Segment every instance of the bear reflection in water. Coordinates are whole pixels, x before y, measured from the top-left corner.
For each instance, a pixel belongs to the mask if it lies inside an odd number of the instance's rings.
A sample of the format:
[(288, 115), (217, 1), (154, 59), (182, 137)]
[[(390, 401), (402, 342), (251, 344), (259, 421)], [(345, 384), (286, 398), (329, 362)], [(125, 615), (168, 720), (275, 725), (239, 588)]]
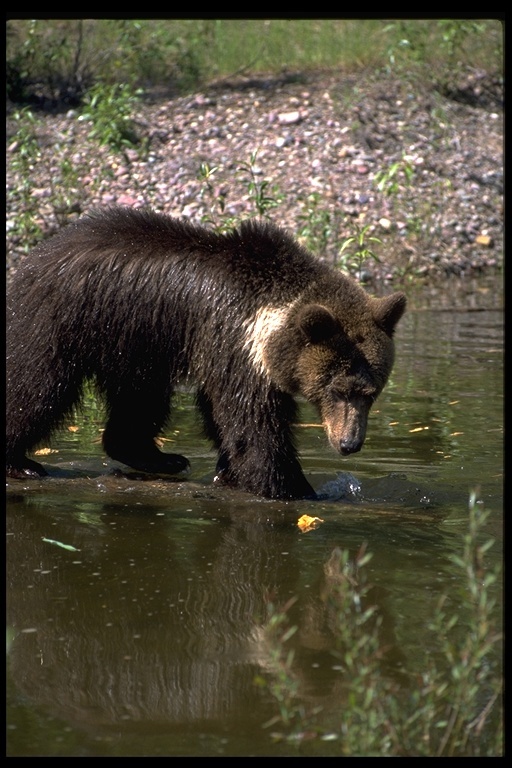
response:
[[(12, 514), (9, 523), (10, 539), (7, 576), (8, 585), (7, 620), (15, 633), (8, 657), (9, 671), (17, 691), (43, 711), (84, 729), (150, 723), (156, 725), (221, 721), (227, 723), (253, 720), (260, 727), (278, 706), (255, 683), (255, 677), (275, 674), (271, 641), (267, 631), (271, 605), (280, 610), (293, 594), (300, 597), (288, 610), (288, 621), (299, 629), (285, 647), (295, 649), (294, 674), (300, 682), (299, 695), (324, 699), (346, 684), (336, 667), (336, 591), (342, 575), (335, 541), (318, 560), (305, 563), (295, 521), (289, 519), (289, 509), (268, 522), (268, 510), (255, 517), (254, 504), (246, 509), (237, 501), (221, 521), (208, 514), (188, 520), (156, 515), (151, 508), (127, 514), (124, 504), (99, 506), (95, 522), (69, 513), (58, 522), (57, 538), (73, 541), (79, 552), (71, 553), (42, 540), (49, 521), (47, 513)], [(370, 594), (369, 600), (384, 610), (384, 632), (388, 625), (384, 598)], [(306, 569), (309, 588), (303, 590)], [(211, 501), (212, 514), (218, 503)]]

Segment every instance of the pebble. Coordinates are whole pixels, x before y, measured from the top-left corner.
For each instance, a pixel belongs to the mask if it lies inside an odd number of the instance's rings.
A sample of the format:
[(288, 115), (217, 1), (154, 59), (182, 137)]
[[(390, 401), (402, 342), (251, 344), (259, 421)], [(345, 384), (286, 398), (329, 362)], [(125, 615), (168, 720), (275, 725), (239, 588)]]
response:
[[(43, 233), (51, 233), (63, 223), (52, 201), (59, 191), (75, 189), (69, 208), (86, 212), (95, 206), (116, 203), (131, 206), (147, 205), (175, 216), (186, 216), (198, 224), (207, 218), (222, 219), (221, 198), (225, 214), (244, 218), (257, 215), (249, 184), (265, 184), (265, 195), (277, 199), (279, 204), (268, 212), (273, 220), (296, 234), (306, 221), (310, 230), (328, 224), (329, 236), (322, 257), (335, 262), (342, 242), (356, 233), (355, 227), (370, 226), (370, 232), (379, 226), (378, 262), (372, 260), (365, 266), (375, 280), (394, 281), (412, 261), (416, 273), (435, 278), (454, 272), (461, 274), (503, 263), (503, 107), (493, 78), (482, 91), (487, 101), (470, 106), (435, 95), (438, 113), (431, 110), (432, 95), (425, 85), (409, 99), (408, 86), (388, 76), (359, 73), (341, 78), (337, 73), (308, 74), (306, 83), (283, 82), (247, 89), (229, 84), (184, 97), (143, 102), (134, 116), (141, 145), (117, 152), (89, 138), (90, 124), (80, 119), (79, 110), (56, 113), (37, 112), (40, 157), (30, 170), (31, 198), (27, 204), (26, 180), (17, 164), (19, 145), (15, 122), (7, 111), (7, 222), (8, 270), (23, 259), (27, 244), (17, 223), (23, 221), (28, 205), (35, 207), (34, 218), (41, 221)], [(376, 173), (389, 173), (396, 163), (399, 169), (384, 192), (377, 191)], [(213, 169), (211, 194), (199, 174), (202, 162)], [(405, 152), (414, 172), (409, 180), (402, 169)], [(404, 240), (414, 247), (414, 256), (404, 252)], [(66, 178), (62, 169), (67, 158), (72, 171)], [(247, 165), (254, 159), (253, 176)], [(312, 208), (313, 192), (319, 202)], [(486, 79), (479, 73), (478, 86)]]
[(294, 112), (282, 113), (278, 115), (278, 121), (280, 124), (284, 124), (288, 125), (297, 123), (301, 121), (301, 113), (298, 111), (292, 111)]

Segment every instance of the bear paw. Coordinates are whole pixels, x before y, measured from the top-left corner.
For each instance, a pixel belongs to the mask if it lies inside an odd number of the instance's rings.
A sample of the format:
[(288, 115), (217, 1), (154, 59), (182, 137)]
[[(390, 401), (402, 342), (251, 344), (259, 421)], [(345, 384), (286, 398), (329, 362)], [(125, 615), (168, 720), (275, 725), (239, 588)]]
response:
[(10, 464), (6, 464), (6, 476), (15, 479), (36, 479), (47, 476), (48, 474), (41, 464), (27, 458), (24, 458), (22, 463), (14, 465)]
[(150, 457), (122, 456), (118, 454), (110, 457), (136, 470), (150, 474), (163, 475), (175, 475), (190, 472), (190, 463), (186, 457), (178, 454), (158, 452), (158, 455), (153, 455)]

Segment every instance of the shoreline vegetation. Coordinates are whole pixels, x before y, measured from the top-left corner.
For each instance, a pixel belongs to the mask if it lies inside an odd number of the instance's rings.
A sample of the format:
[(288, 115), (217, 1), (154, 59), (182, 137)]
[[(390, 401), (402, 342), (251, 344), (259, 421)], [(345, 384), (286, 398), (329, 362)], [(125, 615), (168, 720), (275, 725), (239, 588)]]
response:
[(315, 254), (338, 265), (368, 284), (398, 284), (501, 271), (503, 263), (503, 39), (499, 20), (386, 21), (382, 20), (267, 20), (10, 20), (7, 25), (7, 275), (36, 243), (90, 209), (112, 204), (143, 206), (225, 230), (247, 217), (264, 216), (287, 228)]

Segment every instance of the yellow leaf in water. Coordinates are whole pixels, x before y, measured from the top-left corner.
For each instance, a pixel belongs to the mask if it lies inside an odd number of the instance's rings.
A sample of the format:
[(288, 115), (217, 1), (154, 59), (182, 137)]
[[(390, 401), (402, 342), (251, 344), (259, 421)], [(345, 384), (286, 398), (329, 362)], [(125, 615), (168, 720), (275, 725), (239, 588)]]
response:
[(423, 426), (425, 427), (419, 427), (409, 430), (411, 434), (412, 433), (418, 432), (420, 431), (427, 430), (430, 428), (427, 426)]
[(77, 426), (69, 426), (68, 429), (68, 431), (72, 432), (76, 432), (79, 431), (79, 427)]
[(299, 519), (297, 523), (298, 527), (300, 528), (301, 532), (307, 532), (316, 528), (319, 524), (324, 522), (323, 518), (316, 517), (312, 517), (304, 513)]
[(54, 453), (58, 453), (57, 449), (46, 448), (42, 448), (35, 451), (35, 455), (41, 456), (48, 455)]

